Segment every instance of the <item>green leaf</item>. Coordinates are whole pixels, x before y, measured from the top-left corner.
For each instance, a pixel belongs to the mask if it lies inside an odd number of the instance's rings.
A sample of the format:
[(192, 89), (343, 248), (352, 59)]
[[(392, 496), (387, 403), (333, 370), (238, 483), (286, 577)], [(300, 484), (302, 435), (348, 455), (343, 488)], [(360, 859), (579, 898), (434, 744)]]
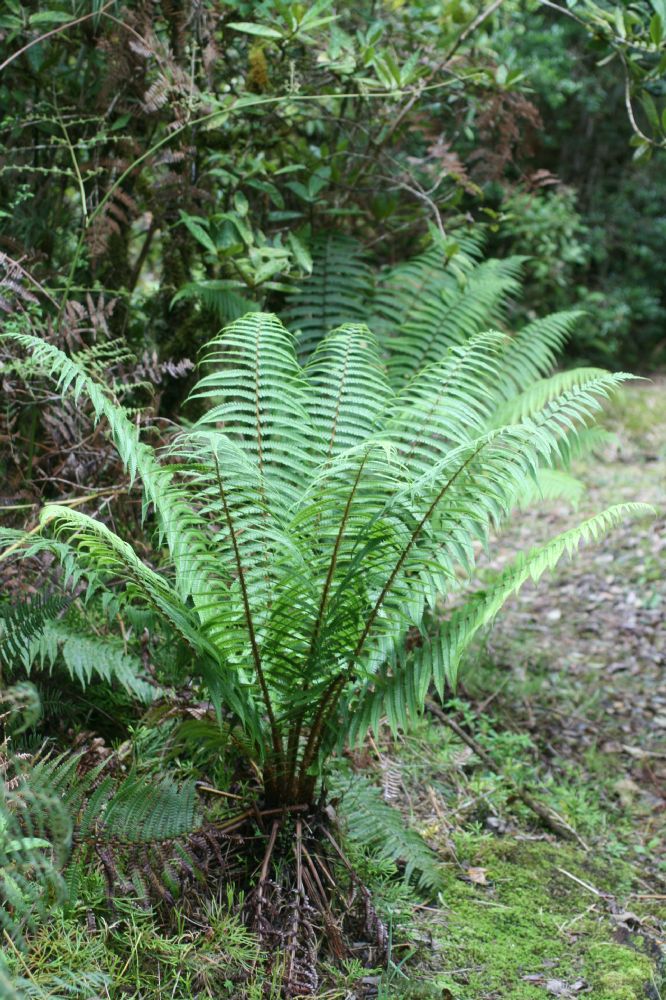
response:
[(218, 250), (215, 244), (201, 222), (181, 210), (181, 220), (191, 234), (202, 246), (212, 254), (217, 255)]
[(279, 259), (267, 261), (258, 267), (253, 276), (255, 285), (263, 283), (284, 269), (285, 263), (284, 257)]
[(623, 39), (626, 38), (626, 27), (623, 9), (617, 6), (614, 11), (614, 20), (616, 29), (619, 37)]
[(660, 14), (655, 13), (651, 19), (649, 29), (651, 38), (655, 45), (659, 46), (664, 36), (664, 22), (663, 22)]
[(655, 12), (661, 19), (662, 26), (666, 26), (666, 0), (650, 0), (651, 5)]
[(233, 200), (234, 202), (234, 207), (239, 216), (244, 217), (247, 215), (249, 207), (248, 201), (245, 195), (240, 191), (235, 191)]
[(287, 235), (287, 242), (299, 267), (308, 274), (312, 273), (313, 265), (312, 258), (308, 250), (292, 231)]
[(275, 40), (279, 40), (283, 38), (283, 33), (276, 29), (263, 25), (256, 24), (251, 22), (231, 22), (227, 25), (234, 30), (251, 35)]
[(39, 25), (58, 24), (68, 22), (73, 20), (71, 14), (63, 11), (52, 10), (54, 11), (41, 11), (29, 16), (29, 24), (32, 26)]
[(651, 126), (656, 129), (659, 129), (660, 123), (658, 110), (651, 95), (647, 91), (641, 94), (640, 100)]

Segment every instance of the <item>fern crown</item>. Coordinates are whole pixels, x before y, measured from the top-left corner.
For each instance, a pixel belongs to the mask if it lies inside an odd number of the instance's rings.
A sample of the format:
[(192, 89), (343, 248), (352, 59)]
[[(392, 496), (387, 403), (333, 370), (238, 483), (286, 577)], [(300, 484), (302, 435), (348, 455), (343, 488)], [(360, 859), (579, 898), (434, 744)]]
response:
[[(467, 298), (452, 288), (406, 301), (410, 287), (434, 266), (432, 256), (408, 274), (390, 276), (375, 300), (375, 322), (382, 341), (362, 322), (348, 323), (310, 341), (308, 352), (275, 315), (253, 312), (231, 324), (208, 343), (192, 395), (205, 410), (195, 423), (182, 427), (166, 452), (160, 454), (143, 442), (124, 410), (80, 365), (51, 345), (29, 336), (12, 334), (59, 382), (61, 391), (90, 397), (97, 417), (105, 417), (125, 467), (142, 483), (146, 509), (153, 512), (168, 561), (155, 570), (106, 525), (73, 508), (49, 504), (41, 515), (46, 541), (60, 553), (70, 574), (86, 574), (93, 588), (111, 580), (125, 583), (123, 600), (155, 608), (187, 646), (218, 707), (232, 712), (264, 766), (268, 798), (299, 800), (312, 795), (323, 762), (342, 734), (357, 738), (384, 716), (397, 728), (421, 710), (430, 683), (453, 685), (464, 648), (526, 579), (538, 577), (582, 541), (597, 535), (640, 505), (621, 504), (519, 559), (489, 590), (471, 597), (453, 614), (425, 626), (439, 602), (473, 573), (477, 552), (517, 505), (538, 493), (543, 474), (561, 475), (573, 449), (605, 399), (629, 376), (591, 369), (551, 376), (554, 360), (576, 316), (570, 313), (548, 317), (513, 337), (482, 329), (489, 317), (498, 319), (516, 280), (516, 262), (469, 269), (476, 282)], [(415, 655), (407, 652), (419, 632), (423, 638)]]

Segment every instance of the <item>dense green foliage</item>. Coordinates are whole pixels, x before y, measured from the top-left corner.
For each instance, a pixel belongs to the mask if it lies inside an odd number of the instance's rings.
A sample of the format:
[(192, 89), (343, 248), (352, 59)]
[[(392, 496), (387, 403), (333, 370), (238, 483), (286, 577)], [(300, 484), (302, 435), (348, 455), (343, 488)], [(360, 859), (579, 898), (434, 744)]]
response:
[(63, 317), (92, 291), (96, 308), (78, 322), (121, 335), (140, 354), (155, 346), (162, 359), (189, 357), (209, 336), (211, 324), (231, 321), (253, 307), (280, 311), (283, 292), (309, 275), (313, 250), (332, 226), (359, 236), (381, 260), (403, 256), (424, 233), (426, 219), (442, 235), (469, 217), (495, 228), (502, 252), (524, 252), (549, 262), (536, 265), (529, 306), (539, 312), (581, 299), (591, 317), (573, 346), (581, 355), (607, 359), (640, 342), (640, 361), (662, 342), (663, 302), (655, 280), (664, 245), (662, 184), (657, 160), (663, 142), (661, 65), (665, 44), (661, 0), (613, 6), (584, 0), (557, 9), (534, 0), (509, 0), (483, 8), (464, 0), (435, 9), (423, 2), (336, 6), (329, 0), (309, 6), (277, 1), (254, 5), (209, 0), (191, 12), (185, 4), (111, 3), (93, 9), (63, 1), (38, 11), (12, 0), (0, 20), (7, 57), (0, 78), (0, 97), (6, 110), (0, 137), (0, 234), (6, 305), (43, 292), (43, 305)]

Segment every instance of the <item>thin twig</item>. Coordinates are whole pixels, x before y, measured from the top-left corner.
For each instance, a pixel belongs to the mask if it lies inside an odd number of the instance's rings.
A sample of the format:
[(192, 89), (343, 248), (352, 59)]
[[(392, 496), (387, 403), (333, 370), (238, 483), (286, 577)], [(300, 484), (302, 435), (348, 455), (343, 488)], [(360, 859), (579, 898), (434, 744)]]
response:
[(197, 789), (200, 791), (236, 800), (242, 800), (243, 796), (220, 790), (202, 783), (197, 783)]
[(584, 888), (596, 896), (602, 897), (604, 894), (590, 884), (562, 868), (557, 867), (556, 870)]
[(587, 851), (589, 847), (572, 827), (554, 810), (548, 807), (519, 785), (513, 778), (508, 775), (494, 762), (492, 758), (454, 719), (449, 716), (435, 703), (430, 700), (426, 704), (427, 710), (454, 732), (481, 759), (485, 765), (509, 784), (515, 793), (528, 808), (537, 815), (552, 831), (566, 839), (575, 841)]

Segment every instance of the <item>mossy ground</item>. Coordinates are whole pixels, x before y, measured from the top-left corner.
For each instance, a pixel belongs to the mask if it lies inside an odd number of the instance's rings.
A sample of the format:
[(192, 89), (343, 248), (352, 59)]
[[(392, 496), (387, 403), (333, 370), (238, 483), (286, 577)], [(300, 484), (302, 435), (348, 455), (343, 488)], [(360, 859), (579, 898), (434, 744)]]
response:
[[(440, 894), (438, 918), (424, 921), (434, 943), (429, 972), (422, 970), (430, 995), (466, 1000), (493, 1000), (500, 997), (531, 1000), (550, 995), (574, 996), (582, 992), (593, 1000), (628, 1000), (648, 996), (647, 988), (656, 983), (655, 954), (650, 940), (627, 931), (610, 913), (610, 898), (598, 896), (574, 880), (578, 878), (615, 900), (619, 884), (613, 873), (591, 864), (582, 851), (548, 843), (465, 836), (456, 845), (473, 871), (481, 868), (487, 884), (464, 881), (460, 871), (451, 868), (444, 891)], [(619, 875), (623, 881), (631, 877), (625, 869)]]

